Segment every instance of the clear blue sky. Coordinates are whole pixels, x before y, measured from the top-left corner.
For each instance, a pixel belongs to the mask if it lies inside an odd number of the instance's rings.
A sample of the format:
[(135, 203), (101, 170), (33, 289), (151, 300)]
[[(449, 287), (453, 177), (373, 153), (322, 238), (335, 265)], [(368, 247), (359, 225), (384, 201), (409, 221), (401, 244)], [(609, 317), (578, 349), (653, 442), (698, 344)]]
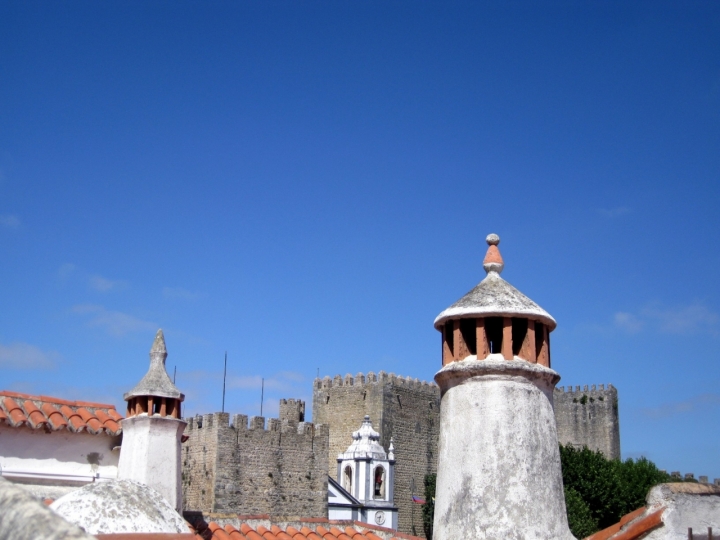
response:
[(311, 398), (311, 383), (319, 369), (321, 376), (383, 370), (431, 381), (440, 364), (440, 336), (431, 325), (435, 316), (481, 280), (486, 233), (498, 232), (506, 265), (503, 277), (547, 309), (560, 323), (552, 336), (553, 365), (563, 377), (560, 385), (613, 384), (619, 389), (623, 455), (651, 457), (662, 468), (720, 477), (720, 52), (719, 2), (226, 2), (5, 2), (0, 7), (0, 388), (122, 404), (122, 395), (144, 375), (155, 330), (162, 326), (188, 414), (220, 410), (223, 354), (229, 357), (227, 410), (258, 414), (261, 378), (266, 378), (266, 414), (276, 412), (278, 397)]

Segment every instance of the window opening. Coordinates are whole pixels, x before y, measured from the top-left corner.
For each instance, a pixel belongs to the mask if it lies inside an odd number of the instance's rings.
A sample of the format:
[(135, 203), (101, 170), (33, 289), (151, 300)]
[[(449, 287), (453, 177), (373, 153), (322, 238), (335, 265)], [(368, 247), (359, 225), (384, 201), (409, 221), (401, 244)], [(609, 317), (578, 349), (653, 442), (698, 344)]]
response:
[(346, 466), (344, 470), (343, 481), (343, 487), (346, 491), (352, 495), (352, 469), (350, 466)]
[(378, 466), (375, 470), (374, 479), (374, 498), (379, 499), (385, 499), (385, 470), (382, 466)]
[(514, 356), (519, 354), (526, 336), (528, 327), (528, 320), (524, 318), (512, 318), (512, 351)]
[(460, 319), (460, 329), (462, 337), (468, 349), (470, 355), (477, 355), (476, 332), (476, 319)]
[(499, 317), (490, 317), (485, 319), (485, 329), (489, 346), (490, 346), (490, 352), (496, 354), (500, 353), (502, 349), (503, 333), (503, 319)]

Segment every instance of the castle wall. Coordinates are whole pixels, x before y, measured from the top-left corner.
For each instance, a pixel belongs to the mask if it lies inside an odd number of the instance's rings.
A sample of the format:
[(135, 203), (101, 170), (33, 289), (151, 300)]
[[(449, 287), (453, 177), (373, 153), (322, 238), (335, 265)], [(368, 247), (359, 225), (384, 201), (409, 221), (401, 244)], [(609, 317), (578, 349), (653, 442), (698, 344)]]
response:
[(569, 386), (566, 392), (564, 387), (557, 388), (554, 393), (555, 413), (559, 442), (564, 445), (571, 445), (581, 448), (585, 445), (592, 450), (598, 450), (611, 459), (620, 459), (620, 442), (618, 400), (617, 390), (610, 384), (605, 389), (605, 384), (598, 387), (593, 385), (589, 390), (587, 384), (582, 391), (578, 385), (574, 390)]
[(183, 454), (183, 490), (186, 510), (206, 512), (224, 512), (240, 514), (266, 514), (279, 516), (327, 517), (327, 480), (328, 426), (270, 418), (265, 429), (265, 419), (261, 417), (248, 418), (244, 415), (234, 415), (231, 425), (227, 412), (188, 419), (187, 433), (188, 437)]
[(439, 430), (440, 393), (437, 385), (425, 385), (399, 377), (385, 386), (383, 430), (393, 438), (396, 462), (395, 469), (395, 503), (398, 508), (398, 530), (417, 536), (424, 536), (421, 505), (412, 502), (412, 495), (424, 496), (424, 479), (426, 475), (437, 472), (437, 453)]
[(285, 420), (296, 422), (301, 422), (305, 421), (305, 401), (297, 399), (281, 399), (279, 405), (279, 413), (278, 418), (281, 422)]
[(380, 443), (387, 450), (392, 436), (395, 448), (395, 504), (398, 508), (398, 530), (410, 534), (423, 535), (421, 507), (412, 502), (412, 494), (423, 496), (424, 488), (423, 482), (425, 475), (436, 471), (436, 455), (440, 396), (437, 385), (388, 374), (382, 371), (376, 375), (372, 373), (341, 377), (318, 379), (314, 381), (313, 404), (313, 418), (315, 422), (329, 425), (330, 435), (328, 466), (333, 477), (337, 479), (337, 456), (346, 450), (352, 441), (351, 434), (360, 427), (364, 416), (368, 415), (381, 436)]

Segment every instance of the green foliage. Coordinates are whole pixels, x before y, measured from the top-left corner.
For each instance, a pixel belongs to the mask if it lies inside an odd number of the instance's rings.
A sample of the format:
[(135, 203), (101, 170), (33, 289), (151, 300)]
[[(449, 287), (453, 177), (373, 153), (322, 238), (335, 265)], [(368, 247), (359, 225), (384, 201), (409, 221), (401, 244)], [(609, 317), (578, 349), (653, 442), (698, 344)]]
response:
[(424, 479), (424, 489), (425, 503), (422, 507), (423, 526), (426, 537), (428, 540), (432, 540), (434, 512), (434, 503), (436, 488), (436, 474), (427, 474)]
[(623, 462), (619, 461), (613, 462), (617, 468), (620, 481), (620, 498), (622, 502), (621, 513), (624, 515), (636, 509), (645, 505), (645, 499), (650, 488), (657, 484), (671, 482), (675, 481), (666, 473), (658, 469), (655, 464), (644, 457), (642, 457), (635, 461), (629, 459)]
[[(602, 453), (590, 451), (587, 447), (579, 450), (569, 446), (564, 448), (561, 444), (560, 451), (564, 486), (575, 491), (586, 505), (599, 530), (617, 522), (621, 507), (617, 491), (619, 482), (616, 467)], [(572, 534), (578, 535), (574, 530)]]
[(585, 538), (590, 535), (599, 530), (597, 522), (593, 517), (589, 508), (577, 491), (571, 488), (564, 489), (568, 520), (570, 529), (576, 538)]
[(622, 516), (644, 505), (646, 496), (650, 488), (657, 484), (672, 481), (669, 475), (661, 471), (650, 461), (643, 457), (635, 461), (631, 459), (624, 461), (607, 459), (600, 451), (591, 451), (586, 447), (581, 450), (560, 445), (560, 451), (568, 517), (571, 530), (577, 538), (582, 538), (618, 522)]

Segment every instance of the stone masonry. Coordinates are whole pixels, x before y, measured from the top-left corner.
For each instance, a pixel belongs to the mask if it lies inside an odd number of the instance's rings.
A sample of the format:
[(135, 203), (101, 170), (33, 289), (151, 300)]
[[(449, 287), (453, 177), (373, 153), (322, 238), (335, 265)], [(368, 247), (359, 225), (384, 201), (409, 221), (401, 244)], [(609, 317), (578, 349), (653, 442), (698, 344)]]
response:
[[(185, 433), (190, 438), (183, 444), (182, 459), (182, 479), (184, 510), (208, 513), (229, 513), (249, 515), (265, 514), (275, 516), (327, 517), (328, 467), (327, 457), (329, 450), (328, 427), (290, 419), (268, 419), (266, 430), (264, 417), (251, 417), (249, 423), (246, 415), (234, 415), (231, 424), (229, 413), (216, 413), (186, 419), (188, 424)], [(292, 407), (299, 412), (296, 402)]]
[(337, 456), (346, 450), (352, 438), (352, 432), (358, 429), (365, 415), (369, 415), (373, 426), (380, 434), (380, 444), (387, 449), (392, 438), (395, 450), (395, 501), (399, 514), (398, 531), (416, 535), (423, 535), (421, 506), (412, 502), (412, 494), (422, 496), (424, 492), (424, 479), (427, 474), (436, 472), (440, 394), (437, 385), (381, 372), (376, 375), (371, 372), (363, 375), (318, 379), (314, 380), (313, 407), (313, 420), (318, 423), (328, 424), (330, 428), (330, 439), (327, 463), (333, 477), (337, 478)]
[(303, 422), (305, 419), (305, 402), (301, 400), (291, 399), (281, 399), (279, 406), (279, 415), (278, 417), (280, 421), (287, 420), (295, 422)]
[(564, 445), (570, 445), (580, 448), (586, 446), (592, 450), (598, 450), (611, 459), (620, 459), (620, 442), (618, 400), (617, 390), (610, 384), (597, 387), (593, 384), (589, 390), (587, 384), (581, 391), (580, 386), (576, 386), (574, 390), (570, 386), (566, 391), (564, 387), (556, 388), (554, 394), (555, 413), (559, 442)]
[[(420, 505), (412, 503), (412, 494), (423, 496), (425, 474), (436, 473), (439, 424), (440, 392), (438, 385), (382, 372), (374, 373), (329, 377), (315, 380), (313, 386), (313, 421), (329, 426), (328, 468), (332, 477), (337, 478), (337, 456), (347, 448), (348, 442), (365, 415), (369, 415), (373, 425), (381, 435), (380, 442), (386, 449), (393, 438), (396, 459), (395, 502), (399, 510), (398, 520), (400, 532), (420, 536), (424, 535)], [(611, 385), (566, 391), (561, 387), (554, 391), (555, 413), (559, 442), (601, 451), (610, 458), (620, 458), (619, 423), (617, 390)]]

